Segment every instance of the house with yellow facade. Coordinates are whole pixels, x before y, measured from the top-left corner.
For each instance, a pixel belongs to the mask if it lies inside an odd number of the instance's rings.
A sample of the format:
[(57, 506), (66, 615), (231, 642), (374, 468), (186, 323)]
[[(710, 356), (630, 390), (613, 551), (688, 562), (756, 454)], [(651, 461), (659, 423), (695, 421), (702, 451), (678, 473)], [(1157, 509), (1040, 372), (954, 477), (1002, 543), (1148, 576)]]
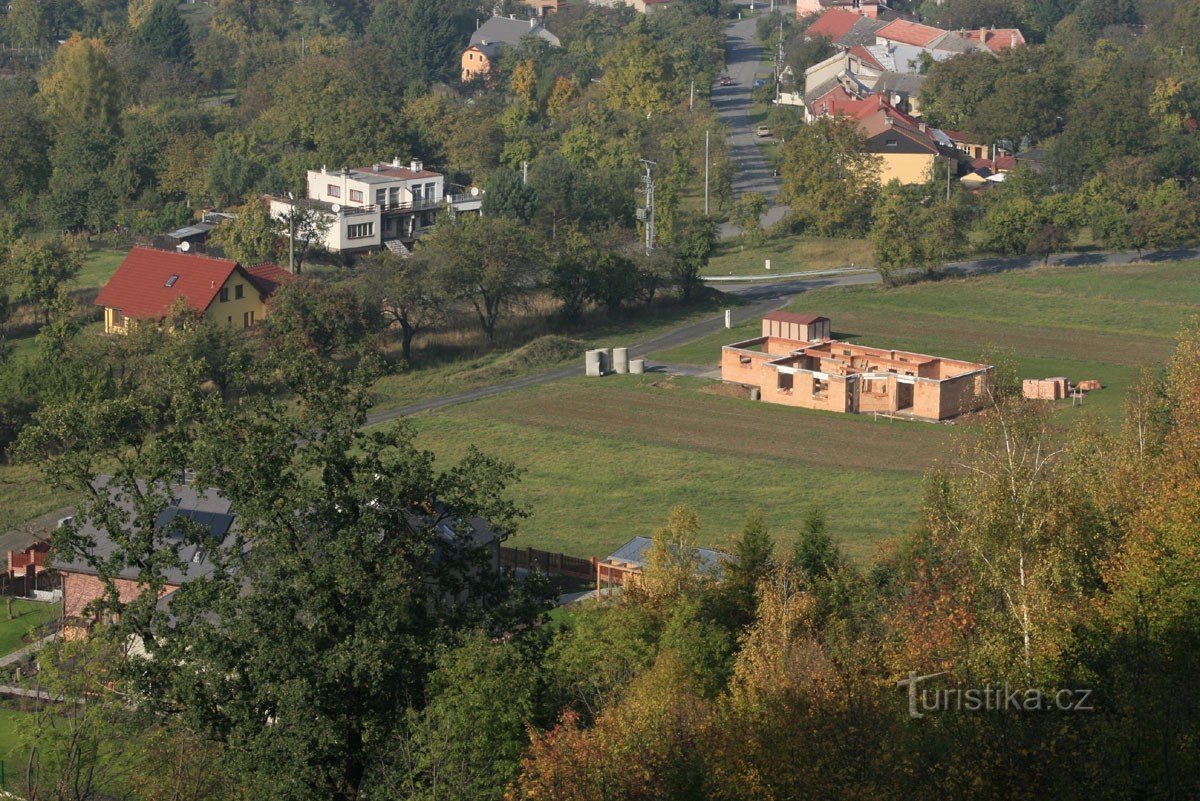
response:
[(118, 269), (96, 298), (95, 304), (104, 308), (104, 331), (110, 334), (126, 334), (134, 323), (147, 321), (160, 322), (181, 302), (218, 324), (231, 328), (247, 329), (264, 319), (267, 313), (267, 300), (281, 284), (295, 277), (274, 264), (244, 266), (232, 260), (170, 250), (135, 247), (127, 255)]

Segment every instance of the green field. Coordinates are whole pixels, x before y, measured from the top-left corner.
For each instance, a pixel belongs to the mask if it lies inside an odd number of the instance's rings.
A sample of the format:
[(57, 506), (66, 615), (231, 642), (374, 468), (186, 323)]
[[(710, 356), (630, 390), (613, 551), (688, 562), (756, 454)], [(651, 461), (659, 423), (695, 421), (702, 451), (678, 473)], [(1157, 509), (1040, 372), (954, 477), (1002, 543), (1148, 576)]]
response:
[[(703, 274), (715, 277), (732, 275), (769, 277), (774, 275), (852, 266), (872, 266), (873, 255), (870, 243), (864, 239), (846, 239), (811, 237), (787, 237), (769, 241), (757, 247), (743, 246), (740, 240), (735, 238), (721, 242)], [(765, 259), (771, 259), (771, 271), (765, 269)]]
[(58, 618), (61, 613), (60, 605), (35, 602), (17, 599), (13, 603), (14, 620), (6, 620), (5, 604), (0, 604), (0, 656), (6, 655), (26, 645), (22, 638), (39, 626)]
[(651, 535), (676, 504), (692, 505), (704, 519), (704, 544), (727, 544), (750, 508), (761, 508), (783, 541), (791, 540), (797, 519), (807, 504), (820, 500), (840, 541), (858, 558), (870, 558), (876, 543), (900, 534), (895, 521), (910, 519), (916, 508), (922, 474), (951, 433), (948, 427), (839, 416), (747, 402), (713, 392), (721, 385), (697, 379), (674, 379), (648, 374), (644, 376), (612, 376), (599, 381), (580, 378), (516, 392), (414, 418), (420, 434), (419, 443), (446, 459), (458, 458), (470, 444), (514, 462), (526, 470), (516, 494), (533, 512), (513, 544), (603, 557), (634, 535)]
[(83, 267), (79, 274), (71, 281), (70, 286), (75, 289), (99, 289), (107, 283), (127, 254), (125, 250), (94, 249), (88, 252), (84, 258)]
[(20, 785), (18, 781), (19, 773), (25, 762), (20, 752), (23, 729), (34, 724), (33, 715), (8, 707), (0, 707), (0, 769), (0, 775), (5, 780), (0, 785), (0, 789), (16, 788)]
[[(868, 562), (883, 544), (909, 531), (916, 518), (924, 471), (949, 455), (968, 426), (885, 421), (752, 403), (721, 393), (721, 384), (651, 375), (560, 382), (415, 417), (421, 444), (446, 458), (455, 458), (472, 444), (526, 468), (518, 494), (532, 512), (513, 544), (602, 557), (633, 535), (651, 535), (675, 504), (693, 505), (704, 519), (703, 542), (727, 544), (749, 507), (761, 507), (780, 540), (789, 542), (807, 505), (818, 500), (827, 511), (833, 534), (853, 557)], [(977, 358), (989, 353), (1013, 363), (1023, 377), (1100, 378), (1106, 388), (1090, 394), (1081, 408), (1062, 403), (1057, 418), (1065, 424), (1094, 413), (1111, 419), (1119, 413), (1123, 391), (1142, 366), (1159, 364), (1170, 355), (1175, 333), (1200, 304), (1197, 263), (1102, 268), (1047, 268), (889, 289), (880, 286), (813, 291), (797, 299), (790, 308), (830, 315), (836, 336), (952, 357)], [(758, 323), (752, 321), (692, 345), (656, 355), (661, 361), (716, 366), (722, 344), (757, 335)]]

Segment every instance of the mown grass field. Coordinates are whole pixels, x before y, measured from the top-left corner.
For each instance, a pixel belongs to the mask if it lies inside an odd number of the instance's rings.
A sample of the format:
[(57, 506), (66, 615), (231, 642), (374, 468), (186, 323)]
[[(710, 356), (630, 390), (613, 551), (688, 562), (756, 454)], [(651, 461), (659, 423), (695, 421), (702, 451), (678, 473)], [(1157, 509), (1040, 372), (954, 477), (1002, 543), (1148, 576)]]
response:
[[(704, 518), (703, 543), (725, 545), (750, 507), (761, 507), (781, 543), (790, 543), (808, 504), (818, 500), (827, 512), (833, 535), (853, 557), (868, 563), (881, 547), (910, 531), (917, 518), (923, 476), (929, 468), (952, 458), (957, 439), (971, 430), (970, 420), (948, 425), (884, 421), (752, 403), (721, 393), (721, 384), (651, 375), (560, 382), (415, 417), (420, 443), (450, 461), (474, 444), (527, 470), (517, 492), (532, 514), (513, 543), (587, 556), (606, 555), (632, 535), (651, 535), (675, 504), (690, 504)], [(946, 356), (1006, 360), (1024, 377), (1100, 378), (1106, 388), (1089, 395), (1082, 408), (1061, 404), (1057, 417), (1065, 426), (1088, 415), (1116, 419), (1125, 389), (1142, 367), (1159, 365), (1170, 355), (1175, 334), (1200, 304), (1200, 264), (1184, 263), (1102, 268), (1048, 268), (889, 289), (875, 287), (820, 290), (799, 297), (790, 308), (830, 315), (836, 336)], [(722, 344), (757, 335), (758, 323), (750, 322), (684, 347), (655, 355), (660, 361), (715, 366)]]
[(914, 515), (923, 473), (948, 441), (950, 427), (882, 421), (754, 404), (718, 393), (720, 385), (706, 381), (649, 374), (564, 381), (415, 417), (420, 445), (433, 450), (446, 462), (459, 458), (470, 444), (516, 463), (526, 471), (516, 493), (532, 512), (513, 544), (603, 557), (634, 535), (651, 535), (676, 504), (692, 505), (704, 519), (703, 543), (727, 545), (750, 508), (761, 508), (783, 541), (790, 541), (805, 506), (819, 499), (839, 540), (856, 558), (870, 559), (877, 543), (902, 533), (895, 524)]
[[(704, 272), (705, 276), (714, 277), (733, 275), (770, 277), (774, 275), (852, 266), (873, 266), (874, 259), (870, 242), (864, 239), (844, 239), (813, 237), (788, 237), (770, 240), (756, 247), (745, 246), (739, 238), (722, 241)], [(771, 270), (767, 272), (765, 262), (771, 259)]]

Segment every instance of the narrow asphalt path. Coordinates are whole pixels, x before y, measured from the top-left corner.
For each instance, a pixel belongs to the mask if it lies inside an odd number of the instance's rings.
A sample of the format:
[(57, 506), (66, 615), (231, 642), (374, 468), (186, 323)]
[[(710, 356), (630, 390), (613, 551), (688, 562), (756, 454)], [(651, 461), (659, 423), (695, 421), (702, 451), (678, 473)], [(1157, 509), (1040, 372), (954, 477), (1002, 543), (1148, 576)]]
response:
[[(757, 17), (747, 16), (743, 19), (730, 22), (727, 27), (726, 50), (726, 72), (734, 83), (730, 86), (716, 86), (712, 92), (711, 101), (722, 122), (730, 131), (728, 142), (731, 157), (738, 168), (732, 185), (735, 199), (752, 192), (763, 194), (772, 204), (760, 220), (764, 226), (772, 225), (787, 214), (787, 207), (774, 205), (780, 189), (778, 178), (774, 176), (765, 159), (749, 115), (753, 82), (761, 64), (762, 51), (756, 40)], [(736, 236), (741, 230), (729, 223), (723, 223), (718, 230), (723, 239)]]

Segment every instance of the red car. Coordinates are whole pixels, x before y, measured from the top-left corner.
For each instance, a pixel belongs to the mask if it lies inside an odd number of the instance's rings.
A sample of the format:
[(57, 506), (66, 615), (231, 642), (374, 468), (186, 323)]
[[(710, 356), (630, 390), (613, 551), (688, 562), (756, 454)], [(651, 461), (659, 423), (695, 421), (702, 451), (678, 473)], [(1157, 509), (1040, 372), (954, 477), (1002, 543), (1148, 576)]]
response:
[(727, 75), (722, 75), (719, 79), (719, 84), (722, 86), (729, 86), (733, 84), (733, 81), (731, 77)]

